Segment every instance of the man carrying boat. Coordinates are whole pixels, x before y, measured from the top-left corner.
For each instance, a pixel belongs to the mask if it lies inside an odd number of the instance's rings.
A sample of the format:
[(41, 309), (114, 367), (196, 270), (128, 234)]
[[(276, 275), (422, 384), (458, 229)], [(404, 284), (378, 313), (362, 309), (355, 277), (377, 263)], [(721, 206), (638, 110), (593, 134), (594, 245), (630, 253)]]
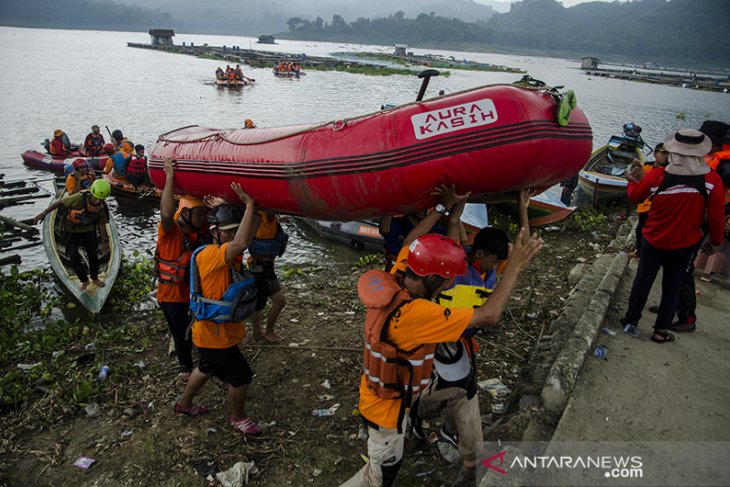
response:
[(519, 274), (542, 247), (542, 241), (535, 235), (531, 236), (522, 228), (509, 255), (508, 264), (500, 284), (484, 305), (474, 309), (448, 309), (431, 301), (458, 275), (464, 274), (467, 269), (467, 256), (461, 247), (448, 237), (429, 233), (416, 239), (410, 246), (402, 285), (391, 275), (379, 270), (368, 271), (359, 279), (358, 292), (367, 309), (365, 328), (364, 372), (360, 384), (359, 411), (369, 430), (368, 448), (369, 461), (358, 473), (342, 485), (349, 486), (392, 486), (400, 466), (403, 452), (405, 420), (413, 398), (429, 383), (436, 344), (458, 341), (467, 328), (479, 328), (497, 324)]
[(48, 214), (62, 206), (66, 208), (66, 232), (68, 233), (67, 252), (73, 268), (81, 283), (81, 290), (85, 291), (89, 284), (89, 278), (85, 265), (82, 260), (79, 251), (80, 246), (84, 247), (89, 263), (89, 273), (94, 284), (99, 287), (104, 287), (105, 283), (98, 278), (99, 266), (97, 244), (97, 228), (104, 244), (103, 248), (108, 248), (108, 242), (109, 238), (106, 229), (109, 216), (107, 207), (104, 201), (111, 191), (111, 187), (107, 181), (101, 179), (95, 181), (89, 188), (73, 195), (64, 197), (52, 203), (49, 207), (34, 218), (34, 224), (41, 222)]
[(254, 200), (236, 183), (232, 183), (231, 187), (245, 205), (245, 212), (242, 219), (240, 209), (228, 203), (217, 206), (208, 217), (211, 234), (215, 243), (199, 248), (191, 258), (191, 311), (195, 320), (192, 325), (192, 339), (200, 354), (199, 365), (191, 374), (180, 401), (173, 407), (176, 413), (198, 416), (207, 412), (207, 408), (193, 404), (194, 397), (213, 374), (228, 385), (228, 394), (232, 407), (231, 425), (244, 435), (255, 435), (261, 432), (259, 426), (246, 414), (245, 407), (247, 389), (253, 378), (253, 371), (238, 347), (246, 332), (243, 319), (251, 314), (255, 305), (255, 286), (253, 277), (241, 272), (241, 256), (255, 235), (255, 213)]
[(176, 206), (174, 195), (174, 175), (173, 160), (167, 157), (164, 162), (165, 166), (165, 183), (161, 196), (160, 210), (162, 219), (158, 225), (158, 236), (154, 259), (155, 274), (157, 278), (157, 300), (168, 324), (175, 346), (175, 351), (180, 367), (180, 378), (187, 381), (193, 369), (192, 341), (186, 332), (191, 320), (189, 309), (189, 263), (193, 252), (196, 248), (205, 243), (208, 208), (202, 200), (188, 196), (182, 196)]
[(103, 147), (105, 144), (105, 140), (103, 136), (100, 132), (100, 129), (98, 125), (93, 125), (91, 128), (92, 132), (87, 135), (84, 144), (85, 151), (87, 156), (91, 156), (93, 157), (101, 155)]

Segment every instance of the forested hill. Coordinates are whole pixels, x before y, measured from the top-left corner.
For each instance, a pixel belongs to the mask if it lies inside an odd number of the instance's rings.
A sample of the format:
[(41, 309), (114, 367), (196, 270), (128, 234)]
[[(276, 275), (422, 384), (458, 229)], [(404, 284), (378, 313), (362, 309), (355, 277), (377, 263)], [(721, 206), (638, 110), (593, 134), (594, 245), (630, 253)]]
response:
[(730, 65), (730, 30), (727, 23), (730, 18), (730, 3), (726, 0), (637, 0), (625, 3), (591, 2), (566, 8), (554, 0), (525, 0), (513, 3), (510, 12), (495, 15), (485, 22), (468, 22), (424, 13), (409, 19), (400, 11), (386, 17), (362, 18), (349, 22), (336, 14), (329, 23), (320, 19), (310, 20), (297, 17), (288, 20), (289, 30), (297, 37), (318, 38), (326, 40), (433, 45), (437, 43), (445, 47), (476, 44), (533, 50), (570, 52), (579, 55), (621, 55), (640, 60), (667, 59), (690, 60), (719, 65)]
[(60, 28), (78, 28), (141, 31), (145, 31), (152, 27), (171, 27), (174, 23), (172, 17), (167, 13), (137, 6), (129, 6), (110, 2), (102, 3), (86, 0), (0, 0), (0, 24), (16, 26)]

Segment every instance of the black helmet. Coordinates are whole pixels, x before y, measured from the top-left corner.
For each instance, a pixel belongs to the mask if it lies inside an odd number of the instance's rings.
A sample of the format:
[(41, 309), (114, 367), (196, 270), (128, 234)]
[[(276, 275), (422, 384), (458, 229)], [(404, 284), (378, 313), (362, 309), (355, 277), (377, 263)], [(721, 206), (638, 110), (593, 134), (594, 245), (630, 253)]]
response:
[(730, 160), (722, 160), (717, 167), (716, 171), (721, 178), (723, 182), (726, 187), (730, 188)]
[(112, 137), (115, 139), (119, 140), (123, 138), (123, 134), (121, 130), (117, 129), (112, 132)]
[(231, 204), (223, 204), (214, 208), (208, 215), (208, 221), (211, 229), (216, 229), (225, 230), (238, 227), (242, 218), (242, 213), (237, 207)]

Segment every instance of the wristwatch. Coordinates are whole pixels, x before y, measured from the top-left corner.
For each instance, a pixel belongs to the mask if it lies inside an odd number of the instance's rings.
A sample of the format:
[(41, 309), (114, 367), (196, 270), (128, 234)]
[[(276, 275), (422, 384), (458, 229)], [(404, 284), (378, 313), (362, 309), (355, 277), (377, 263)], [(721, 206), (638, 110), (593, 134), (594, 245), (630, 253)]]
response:
[(446, 215), (448, 212), (448, 210), (444, 204), (440, 203), (438, 203), (434, 208), (436, 212), (442, 215)]

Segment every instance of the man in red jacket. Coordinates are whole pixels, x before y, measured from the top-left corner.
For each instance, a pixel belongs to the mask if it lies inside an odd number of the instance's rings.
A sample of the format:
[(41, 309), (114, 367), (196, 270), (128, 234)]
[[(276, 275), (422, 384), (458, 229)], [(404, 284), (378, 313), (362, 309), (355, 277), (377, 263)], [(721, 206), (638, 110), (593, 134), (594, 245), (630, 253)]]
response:
[(662, 295), (651, 341), (659, 343), (674, 341), (674, 336), (666, 330), (671, 327), (684, 276), (694, 251), (703, 236), (701, 228), (705, 221), (705, 210), (713, 247), (722, 244), (724, 227), (723, 184), (719, 176), (707, 166), (703, 158), (711, 147), (711, 139), (701, 132), (693, 129), (684, 129), (669, 136), (665, 141), (665, 146), (669, 153), (669, 164), (665, 167), (656, 168), (645, 175), (640, 167), (629, 173), (628, 198), (632, 203), (638, 203), (651, 196), (652, 206), (644, 226), (641, 256), (629, 299), (628, 311), (621, 320), (626, 333), (638, 336), (637, 326), (650, 291), (659, 269), (663, 268)]

